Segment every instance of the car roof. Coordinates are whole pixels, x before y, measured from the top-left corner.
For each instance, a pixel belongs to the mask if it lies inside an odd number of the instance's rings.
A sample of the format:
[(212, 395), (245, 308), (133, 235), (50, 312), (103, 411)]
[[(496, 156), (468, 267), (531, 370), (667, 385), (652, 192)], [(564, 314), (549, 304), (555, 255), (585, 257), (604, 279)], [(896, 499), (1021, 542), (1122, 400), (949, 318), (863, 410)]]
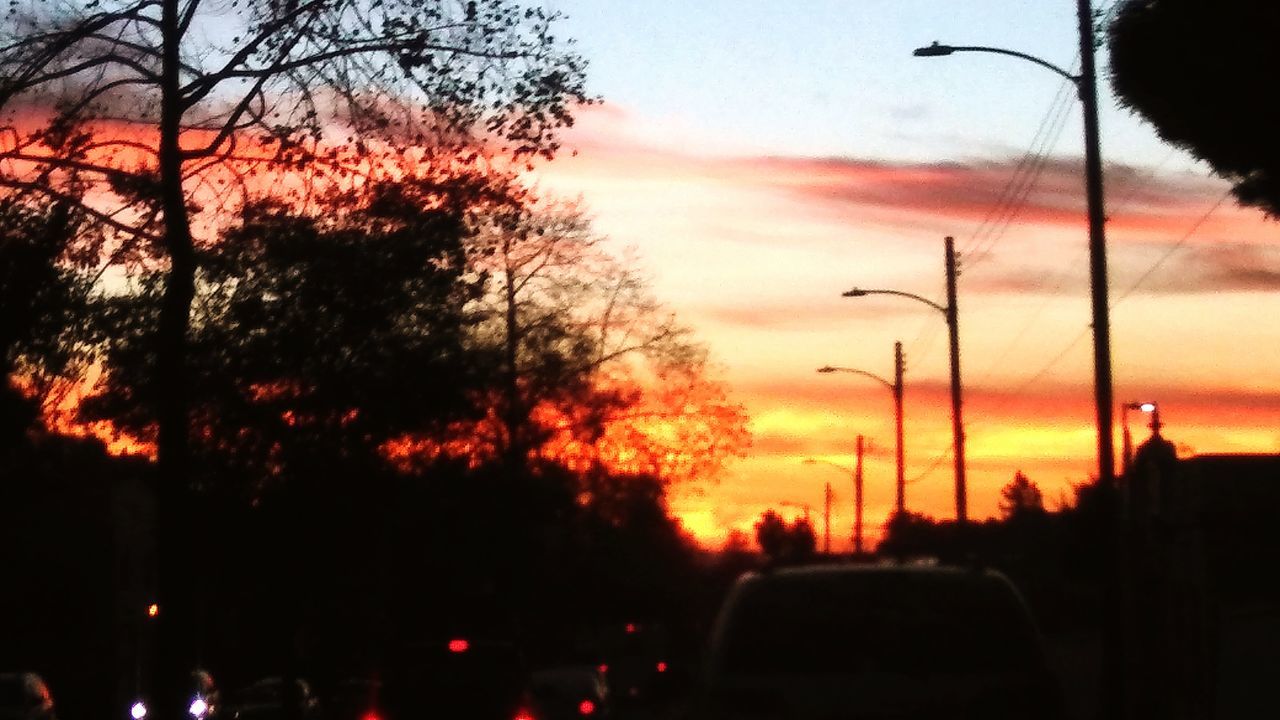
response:
[(756, 582), (786, 582), (794, 580), (837, 580), (841, 578), (858, 579), (870, 576), (883, 577), (926, 578), (932, 577), (949, 579), (960, 582), (973, 581), (983, 582), (993, 580), (1004, 581), (1004, 576), (996, 570), (979, 566), (956, 566), (917, 562), (908, 564), (894, 563), (868, 564), (821, 564), (783, 567), (746, 573), (741, 579)]

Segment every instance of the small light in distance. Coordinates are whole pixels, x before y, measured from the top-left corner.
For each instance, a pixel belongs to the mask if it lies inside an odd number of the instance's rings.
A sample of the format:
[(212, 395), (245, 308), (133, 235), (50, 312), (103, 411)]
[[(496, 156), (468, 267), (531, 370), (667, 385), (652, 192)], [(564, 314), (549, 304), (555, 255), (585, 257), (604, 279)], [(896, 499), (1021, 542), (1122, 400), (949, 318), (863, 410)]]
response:
[(627, 623), (625, 627), (625, 632), (629, 634), (637, 632), (637, 626), (633, 623)]
[(664, 673), (667, 671), (668, 667), (667, 663), (664, 661), (658, 661), (656, 664), (656, 671), (660, 673)]
[(364, 714), (361, 718), (361, 720), (381, 720), (379, 714), (375, 711), (370, 710)]
[(188, 708), (188, 712), (191, 717), (199, 719), (204, 717), (208, 713), (209, 707), (206, 701), (201, 697), (197, 696), (192, 701)]
[(518, 710), (513, 719), (514, 720), (536, 720), (532, 714), (529, 710), (523, 708)]
[(453, 653), (463, 653), (468, 651), (470, 646), (468, 640), (461, 638), (457, 638), (449, 641), (448, 646), (449, 651)]
[(130, 715), (135, 720), (142, 720), (148, 715), (148, 709), (144, 702), (140, 701), (136, 701), (130, 708)]
[(589, 699), (583, 699), (578, 706), (579, 713), (584, 716), (588, 716), (594, 714), (596, 707), (594, 702)]
[(600, 664), (597, 668), (599, 672), (603, 674), (608, 672), (609, 668), (608, 664)]
[(159, 608), (157, 603), (151, 603), (147, 608), (146, 612), (148, 617), (153, 618), (158, 617)]

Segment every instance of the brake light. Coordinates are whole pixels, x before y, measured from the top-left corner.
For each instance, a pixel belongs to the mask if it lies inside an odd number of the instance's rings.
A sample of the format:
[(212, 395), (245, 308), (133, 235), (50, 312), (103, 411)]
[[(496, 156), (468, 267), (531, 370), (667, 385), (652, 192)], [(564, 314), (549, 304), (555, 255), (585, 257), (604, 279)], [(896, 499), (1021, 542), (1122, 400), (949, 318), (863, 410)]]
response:
[(608, 672), (609, 666), (606, 664), (600, 664), (598, 667), (598, 671), (603, 674)]
[(513, 719), (514, 720), (536, 720), (532, 714), (529, 710), (521, 708), (523, 709), (518, 710)]
[(583, 699), (578, 706), (579, 713), (584, 716), (592, 715), (596, 709), (594, 702), (589, 699)]
[(376, 711), (369, 711), (362, 716), (361, 720), (381, 720), (380, 716), (378, 715)]
[(668, 667), (664, 661), (659, 661), (656, 665), (657, 672), (662, 673), (666, 672)]
[(466, 639), (459, 638), (453, 639), (448, 642), (448, 648), (451, 653), (465, 653), (469, 648), (469, 643)]

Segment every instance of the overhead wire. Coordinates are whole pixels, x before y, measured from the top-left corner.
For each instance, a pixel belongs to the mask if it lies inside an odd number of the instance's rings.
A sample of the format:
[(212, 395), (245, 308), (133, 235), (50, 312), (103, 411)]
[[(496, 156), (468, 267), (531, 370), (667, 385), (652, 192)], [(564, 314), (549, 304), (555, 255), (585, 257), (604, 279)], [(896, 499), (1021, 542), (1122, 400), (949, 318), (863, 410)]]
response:
[[(967, 247), (957, 252), (965, 259), (964, 269), (970, 270), (990, 257), (994, 248), (1026, 206), (1026, 202), (1048, 163), (1049, 154), (1055, 147), (1065, 127), (1070, 108), (1074, 102), (1070, 90), (1076, 87), (1074, 81), (1064, 80), (1032, 139), (1031, 146), (1022, 156), (1002, 189), (995, 205), (987, 213), (966, 241)], [(1087, 327), (1039, 371), (1025, 381), (1012, 395), (1019, 395), (1062, 360), (1087, 333)], [(928, 342), (937, 337), (937, 324), (925, 324), (909, 346), (908, 357), (913, 356), (928, 332)], [(939, 454), (926, 470), (909, 480), (908, 484), (917, 482), (932, 474), (955, 449), (953, 444)], [(1021, 339), (1047, 304), (1047, 300), (1033, 312), (1032, 317), (1017, 334), (1002, 354), (1001, 359), (1009, 354)], [(1110, 21), (1119, 6), (1114, 1), (1098, 12), (1103, 23)], [(1069, 275), (1057, 273), (1058, 280), (1054, 292), (1061, 288)], [(1073, 73), (1081, 60), (1078, 52), (1071, 66)], [(1051, 275), (1045, 274), (1037, 286), (1042, 286)], [(1000, 365), (998, 361), (987, 374)]]

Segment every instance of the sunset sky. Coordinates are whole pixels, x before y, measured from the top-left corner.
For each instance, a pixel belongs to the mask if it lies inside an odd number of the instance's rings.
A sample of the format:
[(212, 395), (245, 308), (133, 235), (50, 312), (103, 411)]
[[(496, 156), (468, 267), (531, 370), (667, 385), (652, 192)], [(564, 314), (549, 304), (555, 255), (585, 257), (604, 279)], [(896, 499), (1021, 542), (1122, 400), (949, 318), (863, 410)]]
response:
[[(831, 363), (892, 377), (894, 340), (906, 348), (907, 506), (937, 517), (953, 516), (945, 323), (940, 314), (919, 303), (892, 297), (840, 298), (853, 286), (897, 289), (944, 302), (943, 236), (954, 235), (962, 263), (959, 300), (971, 516), (995, 514), (999, 489), (1020, 469), (1040, 485), (1051, 505), (1096, 469), (1080, 107), (1068, 82), (1030, 63), (988, 54), (913, 59), (911, 49), (931, 42), (999, 46), (1031, 53), (1072, 70), (1076, 55), (1075, 0), (882, 0), (783, 2), (772, 0), (549, 0), (548, 5), (570, 15), (563, 28), (590, 61), (591, 89), (606, 101), (582, 114), (567, 144), (578, 151), (539, 168), (535, 179), (545, 191), (582, 199), (601, 232), (638, 253), (657, 293), (705, 342), (735, 397), (753, 416), (754, 446), (720, 480), (675, 488), (673, 506), (691, 532), (714, 546), (730, 528), (748, 529), (765, 508), (802, 512), (783, 503), (811, 504), (819, 533), (824, 482), (835, 486), (832, 540), (845, 547), (853, 517), (849, 476), (832, 466), (801, 464), (806, 456), (852, 467), (856, 434), (872, 443), (866, 467), (868, 535), (876, 536), (893, 500), (893, 418), (890, 392), (876, 382), (850, 374), (820, 375), (814, 369)], [(1187, 155), (1162, 144), (1149, 126), (1117, 107), (1108, 90), (1105, 55), (1099, 57), (1116, 402), (1154, 399), (1180, 452), (1280, 452), (1280, 242), (1280, 226), (1223, 198), (1228, 187)], [(1027, 153), (1048, 156), (1036, 173), (1027, 172)], [(1002, 212), (1001, 198), (1013, 191), (1015, 213)], [(1132, 416), (1135, 437), (1145, 438), (1144, 418)]]

